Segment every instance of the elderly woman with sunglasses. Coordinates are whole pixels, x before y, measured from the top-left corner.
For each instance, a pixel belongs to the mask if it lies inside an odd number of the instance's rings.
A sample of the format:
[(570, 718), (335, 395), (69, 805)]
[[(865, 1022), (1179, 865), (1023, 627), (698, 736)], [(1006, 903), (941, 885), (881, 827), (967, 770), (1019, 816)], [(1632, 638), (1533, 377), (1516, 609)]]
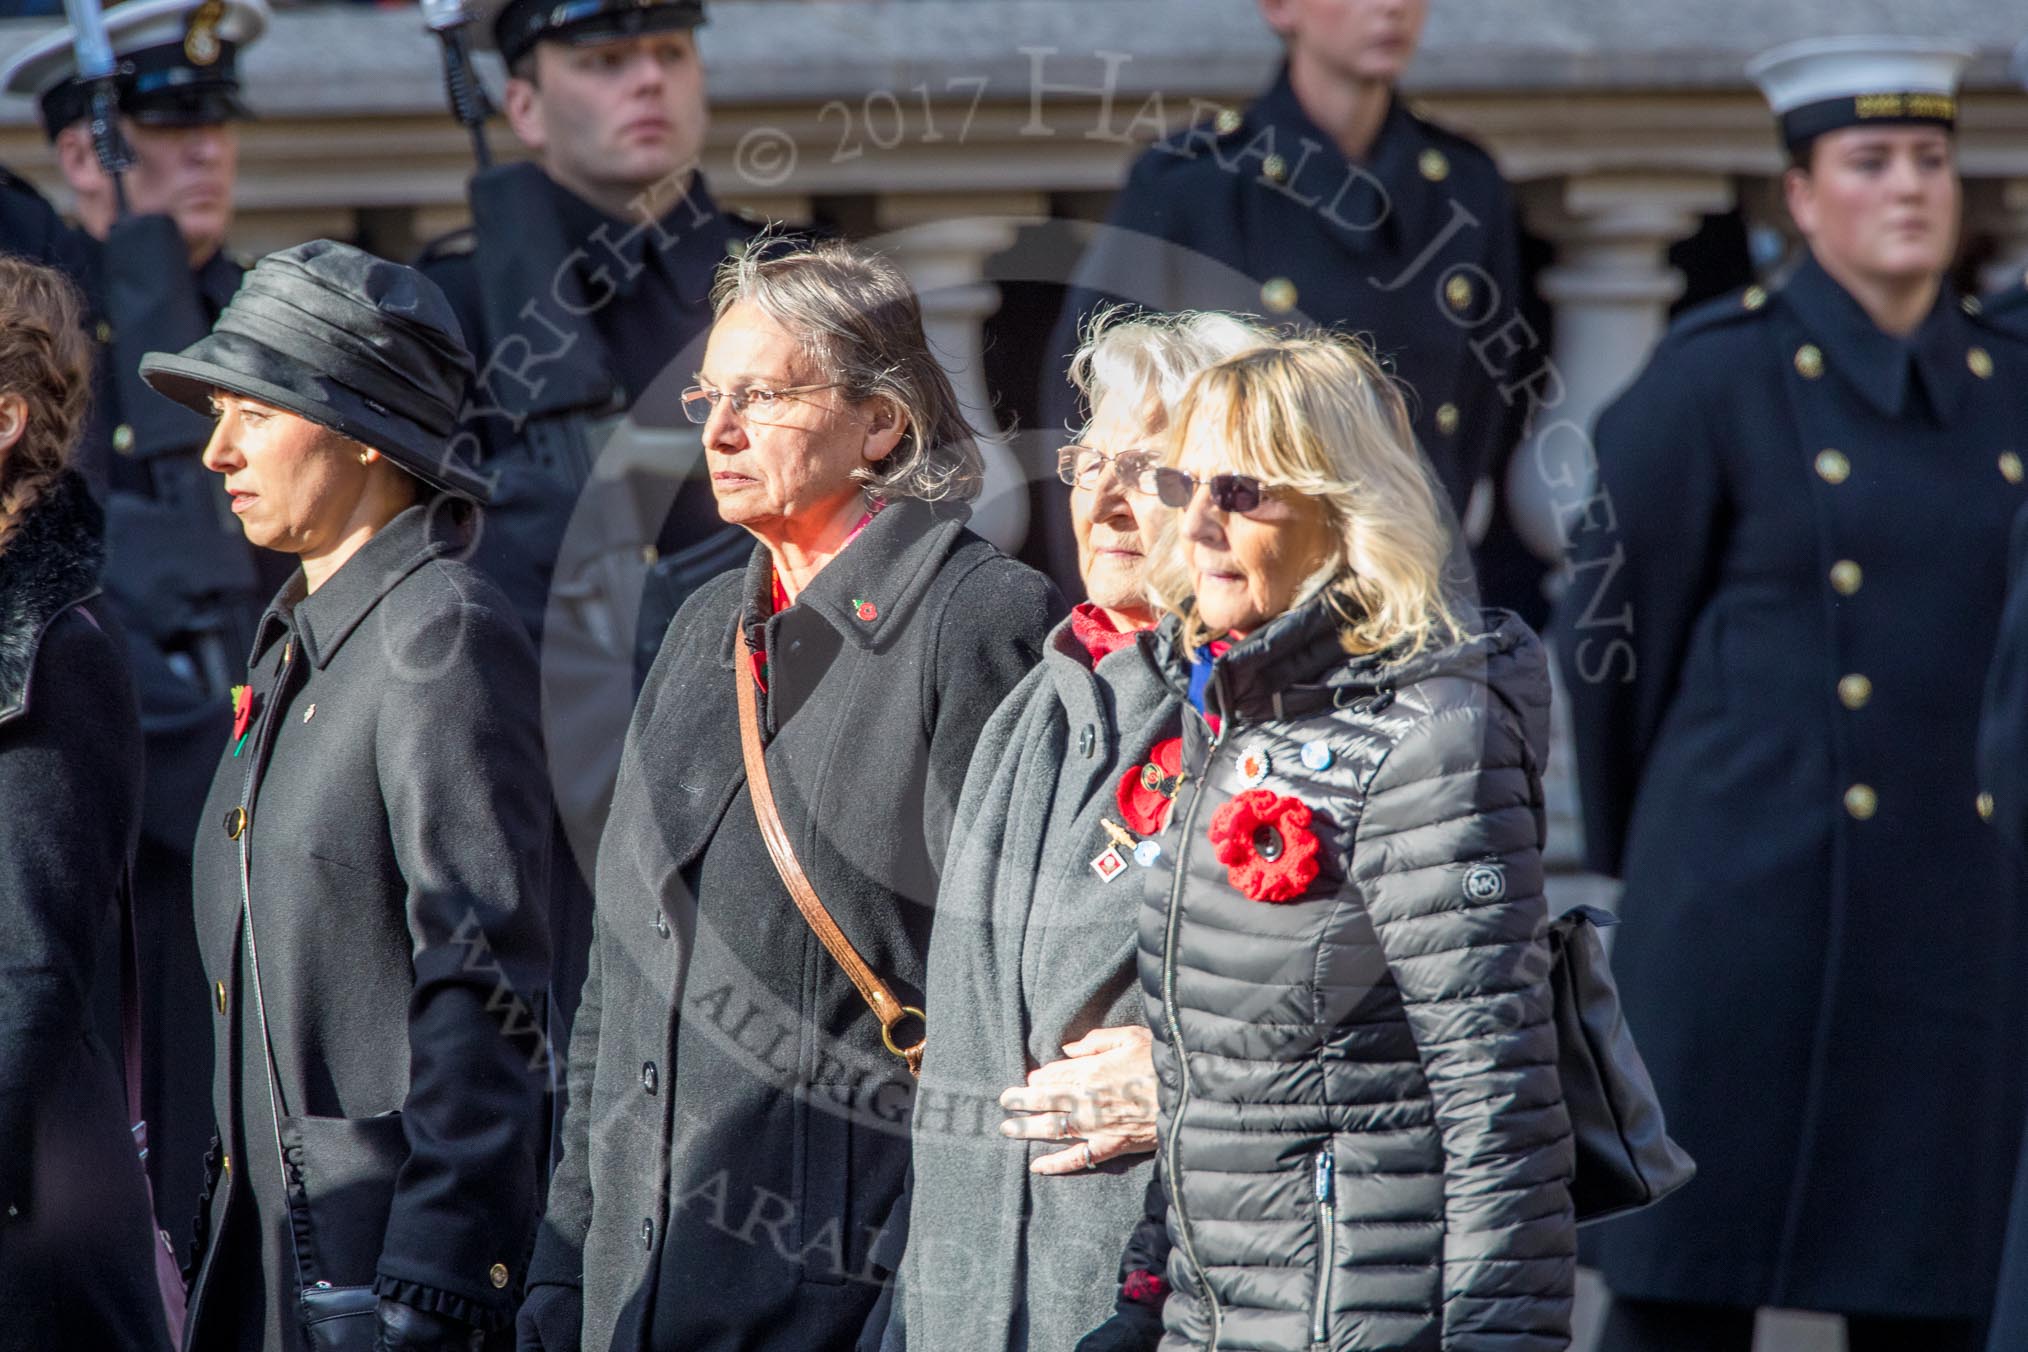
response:
[(1568, 1346), (1577, 1243), (1568, 1186), (1574, 1155), (1555, 1062), (1540, 848), (1550, 686), (1539, 640), (1511, 615), (1463, 612), (1445, 576), (1451, 538), (1397, 392), (1364, 349), (1306, 336), (1231, 358), (1199, 375), (1177, 411), (1166, 464), (1147, 476), (1178, 517), (1150, 567), (1151, 588), (1169, 610), (1153, 654), (1185, 706), (1180, 792), (1144, 881), (1140, 971), (1154, 1039), (1174, 1290), (1163, 1348), (1551, 1350)]
[(1041, 665), (1009, 695), (982, 733), (961, 800), (929, 958), (928, 1002), (935, 1019), (915, 1115), (915, 1182), (902, 1294), (886, 1345), (918, 1348), (1064, 1352), (1113, 1312), (1112, 1277), (1121, 1242), (1141, 1213), (1155, 1148), (1153, 1072), (1135, 965), (1138, 881), (1155, 859), (1152, 847), (1135, 852), (1138, 834), (1151, 832), (1174, 775), (1180, 705), (1148, 657), (1154, 612), (1143, 577), (1158, 507), (1135, 490), (1189, 378), (1213, 361), (1270, 340), (1267, 332), (1221, 314), (1125, 318), (1117, 310), (1095, 322), (1072, 367), (1091, 416), (1079, 440), (1059, 455), (1087, 600), (1050, 634)]
[[(922, 1014), (934, 900), (960, 789), (983, 725), (1036, 661), (1060, 607), (1049, 583), (966, 529), (980, 458), (949, 381), (930, 350), (908, 280), (887, 260), (829, 243), (801, 253), (756, 249), (724, 265), (714, 292), (715, 318), (690, 402), (706, 411), (703, 445), (719, 514), (755, 537), (748, 567), (705, 584), (673, 619), (635, 710), (597, 863), (590, 970), (572, 1039), (563, 1150), (521, 1320), (524, 1347), (682, 1352), (794, 1352), (851, 1345), (879, 1298), (908, 1165), (912, 1059), (943, 1011)], [(865, 970), (848, 970), (839, 935)]]

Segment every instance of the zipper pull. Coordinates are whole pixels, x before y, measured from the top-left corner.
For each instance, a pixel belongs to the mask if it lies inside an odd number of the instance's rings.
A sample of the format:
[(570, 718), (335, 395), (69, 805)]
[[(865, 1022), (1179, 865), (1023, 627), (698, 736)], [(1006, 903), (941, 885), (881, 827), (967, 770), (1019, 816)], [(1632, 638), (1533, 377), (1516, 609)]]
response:
[(1327, 1204), (1332, 1201), (1333, 1187), (1333, 1154), (1328, 1146), (1317, 1154), (1315, 1161), (1314, 1182), (1315, 1197), (1318, 1202)]

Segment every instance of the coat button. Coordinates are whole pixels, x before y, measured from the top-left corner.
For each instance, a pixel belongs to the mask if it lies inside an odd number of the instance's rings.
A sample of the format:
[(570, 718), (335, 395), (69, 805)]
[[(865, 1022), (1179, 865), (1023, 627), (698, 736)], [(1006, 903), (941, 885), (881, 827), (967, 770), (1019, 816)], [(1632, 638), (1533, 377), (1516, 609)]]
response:
[(1827, 448), (1819, 453), (1815, 461), (1815, 471), (1822, 480), (1831, 485), (1842, 485), (1850, 476), (1851, 466), (1848, 457), (1838, 450)]
[(1794, 363), (1796, 370), (1806, 379), (1815, 380), (1823, 375), (1824, 365), (1821, 350), (1813, 344), (1805, 344), (1795, 352)]
[(641, 1075), (641, 1081), (644, 1091), (651, 1095), (656, 1092), (658, 1084), (658, 1074), (656, 1065), (651, 1061), (643, 1064)]
[(1742, 307), (1748, 311), (1758, 311), (1766, 305), (1768, 298), (1768, 291), (1761, 285), (1752, 285), (1747, 288), (1742, 296)]
[(2001, 454), (1998, 459), (1998, 465), (2001, 473), (2008, 483), (2018, 485), (2022, 483), (2024, 478), (2024, 463), (2022, 457), (2017, 453), (2010, 451)]
[(1855, 784), (1846, 791), (1843, 801), (1846, 810), (1856, 820), (1864, 821), (1875, 817), (1878, 805), (1877, 794), (1870, 786), (1863, 784)]
[(658, 906), (653, 915), (652, 925), (657, 935), (666, 939), (669, 935), (669, 927), (665, 916)]
[(1294, 309), (1298, 302), (1298, 290), (1290, 278), (1278, 276), (1269, 279), (1262, 285), (1260, 294), (1262, 302), (1266, 309), (1275, 313), (1286, 313)]
[(1970, 316), (1979, 316), (1983, 311), (1983, 304), (1979, 297), (1973, 296), (1966, 296), (1960, 299), (1960, 306), (1964, 313)]
[(111, 436), (111, 445), (115, 452), (123, 455), (131, 453), (135, 438), (133, 430), (130, 425), (122, 423), (115, 427)]
[(1841, 678), (1837, 687), (1840, 700), (1847, 709), (1856, 711), (1865, 707), (1870, 700), (1873, 689), (1870, 679), (1862, 674), (1853, 673)]
[(1840, 560), (1830, 569), (1829, 580), (1832, 586), (1840, 595), (1849, 597), (1854, 595), (1860, 590), (1863, 580), (1863, 572), (1859, 564), (1851, 560)]
[(218, 1013), (223, 1016), (226, 1012), (228, 1003), (228, 997), (226, 985), (222, 980), (217, 980), (214, 987), (215, 1005)]
[(1453, 275), (1445, 286), (1445, 299), (1454, 311), (1463, 312), (1469, 308), (1474, 298), (1474, 290), (1469, 280), (1463, 276)]
[(1974, 375), (1981, 379), (1990, 379), (1994, 371), (1994, 364), (1990, 355), (1984, 348), (1975, 346), (1969, 349), (1967, 356), (1967, 364)]
[(505, 1264), (496, 1262), (489, 1270), (489, 1278), (493, 1286), (497, 1289), (504, 1289), (508, 1283), (510, 1275), (509, 1271)]
[(112, 327), (108, 321), (102, 319), (97, 322), (95, 329), (96, 340), (101, 344), (109, 343), (113, 335)]
[(1460, 414), (1456, 404), (1445, 402), (1436, 410), (1435, 424), (1440, 434), (1447, 436), (1454, 434), (1459, 426)]
[(1418, 160), (1418, 169), (1422, 176), (1430, 182), (1440, 182), (1447, 178), (1450, 172), (1450, 164), (1447, 157), (1439, 150), (1431, 148), (1423, 151)]
[(1219, 109), (1214, 124), (1216, 132), (1221, 136), (1230, 135), (1239, 130), (1243, 123), (1242, 114), (1237, 110), (1229, 107)]
[(226, 815), (224, 822), (224, 830), (229, 839), (238, 840), (246, 828), (248, 819), (245, 809), (240, 806), (234, 806)]
[(1980, 818), (1985, 821), (1989, 821), (1993, 818), (1995, 810), (1995, 801), (1991, 792), (1982, 792), (1977, 795), (1976, 804), (1976, 809)]
[(1263, 158), (1262, 175), (1268, 180), (1278, 184), (1285, 181), (1288, 171), (1286, 160), (1281, 155), (1272, 153)]
[(641, 1242), (644, 1251), (651, 1251), (653, 1247), (654, 1229), (652, 1219), (643, 1219), (640, 1230)]
[(1080, 752), (1084, 757), (1089, 758), (1095, 754), (1097, 739), (1095, 726), (1091, 724), (1085, 724), (1081, 729), (1079, 737)]

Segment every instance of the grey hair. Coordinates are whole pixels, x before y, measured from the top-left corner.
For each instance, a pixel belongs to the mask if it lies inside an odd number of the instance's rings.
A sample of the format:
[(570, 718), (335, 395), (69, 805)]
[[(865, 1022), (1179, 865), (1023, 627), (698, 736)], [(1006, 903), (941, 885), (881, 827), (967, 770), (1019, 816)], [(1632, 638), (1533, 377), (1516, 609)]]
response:
[(796, 336), (805, 354), (854, 401), (885, 399), (900, 412), (905, 430), (894, 451), (878, 463), (854, 470), (854, 476), (875, 498), (970, 501), (982, 489), (983, 463), (976, 439), (948, 376), (928, 346), (917, 298), (904, 273), (886, 257), (834, 241), (806, 244), (766, 231), (720, 266), (711, 294), (715, 319), (736, 304), (749, 303)]
[(1100, 405), (1111, 395), (1131, 397), (1152, 426), (1157, 414), (1166, 425), (1196, 373), (1224, 359), (1274, 343), (1276, 335), (1270, 330), (1229, 314), (1210, 311), (1146, 313), (1124, 304), (1099, 309), (1086, 324), (1083, 340), (1070, 362), (1069, 377), (1085, 402), (1086, 420), (1077, 434), (1080, 440), (1087, 436)]

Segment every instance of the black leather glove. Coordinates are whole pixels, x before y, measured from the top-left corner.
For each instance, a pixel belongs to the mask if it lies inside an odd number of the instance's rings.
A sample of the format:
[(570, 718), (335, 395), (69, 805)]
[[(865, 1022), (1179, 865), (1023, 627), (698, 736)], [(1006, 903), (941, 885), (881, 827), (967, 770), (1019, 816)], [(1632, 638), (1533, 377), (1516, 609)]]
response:
[(378, 1332), (375, 1352), (480, 1352), (484, 1333), (466, 1321), (419, 1309), (383, 1296), (377, 1303)]
[(1085, 1335), (1076, 1346), (1075, 1352), (1155, 1352), (1162, 1338), (1163, 1328), (1160, 1305), (1139, 1303), (1122, 1298), (1116, 1302), (1116, 1313), (1104, 1323)]

